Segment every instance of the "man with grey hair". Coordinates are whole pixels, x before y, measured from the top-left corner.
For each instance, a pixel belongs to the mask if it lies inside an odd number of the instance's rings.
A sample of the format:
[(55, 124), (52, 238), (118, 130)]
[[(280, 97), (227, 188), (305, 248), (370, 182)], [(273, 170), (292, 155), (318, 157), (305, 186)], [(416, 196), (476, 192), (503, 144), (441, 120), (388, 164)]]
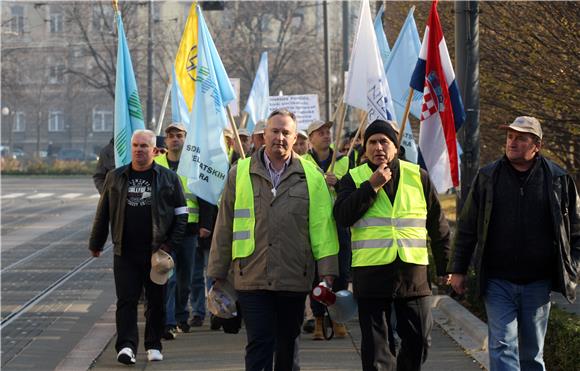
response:
[(137, 310), (138, 300), (144, 286), (147, 300), (145, 334), (145, 347), (149, 361), (160, 361), (164, 358), (161, 353), (161, 337), (163, 333), (165, 317), (164, 295), (165, 285), (153, 282), (150, 276), (152, 255), (159, 249), (169, 253), (181, 245), (187, 221), (187, 209), (179, 178), (175, 173), (154, 163), (154, 150), (156, 142), (156, 134), (149, 130), (137, 130), (132, 134), (131, 145), (132, 163), (111, 171), (107, 174), (94, 221), (89, 242), (89, 248), (93, 257), (99, 257), (107, 239), (110, 227), (114, 249), (114, 274), (117, 299), (116, 320), (117, 338), (115, 347), (118, 353), (117, 360), (125, 364), (134, 364), (138, 343)]
[(507, 130), (505, 154), (502, 158), (480, 169), (473, 183), (460, 215), (454, 241), (452, 258), (448, 266), (453, 289), (460, 294), (465, 293), (467, 271), (473, 257), (477, 280), (477, 293), (483, 297), (488, 318), (490, 369), (495, 370), (544, 370), (543, 349), (550, 309), (550, 291), (560, 291), (570, 302), (574, 301), (580, 261), (580, 204), (577, 189), (572, 177), (556, 164), (540, 155), (543, 133), (539, 122), (535, 117), (523, 116), (503, 128)]
[(271, 113), (264, 132), (265, 146), (259, 148), (248, 158), (239, 160), (230, 171), (222, 198), (211, 248), (207, 275), (215, 279), (217, 289), (222, 285), (232, 266), (234, 283), (246, 327), (247, 339), (245, 366), (247, 370), (271, 370), (274, 361), (276, 370), (292, 370), (296, 341), (303, 319), (305, 298), (311, 287), (317, 262), (319, 275), (331, 284), (338, 271), (337, 262), (338, 244), (335, 225), (332, 215), (332, 199), (321, 171), (313, 164), (294, 153), (292, 149), (296, 139), (296, 120), (294, 114), (285, 110), (278, 110)]

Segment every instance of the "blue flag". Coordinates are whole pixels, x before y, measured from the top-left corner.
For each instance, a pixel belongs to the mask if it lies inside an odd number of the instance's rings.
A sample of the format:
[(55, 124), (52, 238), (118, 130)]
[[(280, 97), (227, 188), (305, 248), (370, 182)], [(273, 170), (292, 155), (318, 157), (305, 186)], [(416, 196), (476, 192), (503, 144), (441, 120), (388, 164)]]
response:
[(235, 98), (235, 93), (219, 56), (204, 19), (199, 4), (196, 8), (198, 19), (198, 42), (195, 89), (195, 93), (190, 120), (190, 127), (181, 156), (177, 173), (188, 178), (188, 188), (192, 193), (210, 203), (217, 204), (224, 186), (229, 166), (223, 134), (223, 130), (229, 125), (227, 120), (225, 108), (227, 104)]
[(374, 24), (374, 28), (377, 40), (380, 55), (384, 65), (385, 65), (391, 52), (386, 35), (383, 28), (382, 19), (384, 12), (384, 4), (382, 4), (375, 18)]
[(145, 129), (141, 104), (138, 93), (136, 81), (122, 21), (120, 13), (117, 11), (118, 43), (117, 61), (116, 70), (115, 101), (114, 130), (114, 146), (115, 166), (118, 167), (131, 163), (131, 136), (134, 131), (140, 129)]
[(250, 133), (253, 132), (255, 126), (258, 121), (267, 119), (269, 112), (269, 86), (268, 63), (268, 57), (267, 52), (263, 52), (261, 56), (259, 65), (256, 74), (248, 99), (246, 106), (244, 109), (248, 114), (248, 119), (246, 127)]
[[(409, 12), (404, 24), (402, 27), (389, 58), (384, 65), (391, 90), (391, 92), (398, 123), (402, 123), (406, 103), (409, 93), (409, 83), (419, 56), (421, 45), (417, 28), (413, 15), (414, 6)], [(418, 156), (417, 146), (411, 128), (410, 121), (407, 121), (404, 134), (402, 138), (401, 142), (406, 152), (405, 156), (407, 160), (417, 164)], [(421, 114), (422, 97), (422, 93), (415, 91), (412, 100), (409, 112), (419, 119)]]
[(172, 70), (173, 75), (171, 91), (171, 102), (172, 118), (172, 122), (182, 122), (189, 132), (190, 128), (190, 113), (188, 109), (184, 98), (176, 78), (175, 69)]

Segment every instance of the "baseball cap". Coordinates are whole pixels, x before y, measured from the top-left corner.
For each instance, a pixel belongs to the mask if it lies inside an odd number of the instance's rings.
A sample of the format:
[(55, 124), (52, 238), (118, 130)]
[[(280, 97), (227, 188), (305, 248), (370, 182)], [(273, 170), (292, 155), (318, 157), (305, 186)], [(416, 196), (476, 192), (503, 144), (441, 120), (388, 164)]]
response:
[(511, 129), (520, 132), (529, 133), (534, 135), (542, 139), (543, 134), (540, 122), (535, 117), (527, 116), (520, 116), (515, 119), (514, 122), (509, 125), (501, 125), (500, 128), (507, 129)]
[(233, 139), (234, 137), (233, 131), (229, 128), (227, 128), (223, 130), (223, 134), (225, 137)]
[(249, 137), (250, 135), (249, 131), (245, 128), (241, 128), (239, 129), (238, 130), (238, 135), (240, 136), (244, 136)]
[(265, 130), (266, 125), (266, 121), (262, 120), (261, 120), (256, 123), (254, 130), (252, 134), (263, 134)]
[(308, 125), (307, 132), (309, 136), (315, 131), (323, 127), (324, 126), (328, 126), (329, 128), (333, 126), (333, 122), (331, 121), (326, 122), (318, 120), (314, 120), (309, 126)]
[(159, 285), (164, 285), (173, 273), (174, 262), (170, 254), (159, 248), (151, 257), (151, 266), (150, 277), (153, 282)]
[(169, 125), (168, 125), (164, 132), (167, 133), (172, 129), (173, 129), (187, 133), (187, 131), (185, 127), (182, 123), (178, 122), (173, 122)]
[(308, 139), (308, 137), (307, 133), (303, 130), (298, 130), (297, 135), (302, 137), (306, 139)]

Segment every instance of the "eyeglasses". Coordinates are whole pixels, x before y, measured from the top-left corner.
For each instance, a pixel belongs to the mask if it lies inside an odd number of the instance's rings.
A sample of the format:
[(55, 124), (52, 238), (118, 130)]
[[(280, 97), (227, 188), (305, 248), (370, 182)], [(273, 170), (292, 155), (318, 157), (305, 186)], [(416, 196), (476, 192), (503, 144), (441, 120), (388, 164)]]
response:
[(273, 111), (272, 111), (268, 117), (268, 119), (273, 118), (271, 117), (278, 115), (287, 116), (291, 117), (296, 123), (296, 117), (294, 113), (286, 109), (277, 109)]
[(162, 147), (155, 147), (156, 151), (159, 155), (163, 155), (163, 154), (167, 153), (167, 149)]

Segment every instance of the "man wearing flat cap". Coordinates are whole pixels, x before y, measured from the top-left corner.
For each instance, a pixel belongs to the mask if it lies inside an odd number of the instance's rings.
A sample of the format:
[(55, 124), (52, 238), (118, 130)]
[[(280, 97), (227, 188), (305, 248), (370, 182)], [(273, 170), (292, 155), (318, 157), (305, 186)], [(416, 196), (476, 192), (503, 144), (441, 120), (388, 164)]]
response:
[[(439, 277), (445, 275), (449, 249), (449, 227), (437, 198), (436, 191), (426, 172), (417, 165), (398, 159), (398, 135), (395, 123), (375, 119), (365, 130), (363, 148), (368, 161), (350, 171), (340, 180), (334, 214), (337, 224), (351, 229), (352, 264), (351, 270), (354, 293), (358, 303), (360, 328), (362, 333), (361, 356), (363, 370), (420, 370), (422, 363), (426, 360), (432, 326), (430, 297), (431, 289), (428, 277), (428, 237)], [(401, 347), (396, 357), (388, 336), (392, 307), (398, 320), (396, 330), (401, 340)]]
[(460, 215), (454, 241), (452, 258), (448, 268), (453, 289), (461, 295), (465, 290), (467, 270), (473, 258), (477, 279), (477, 292), (484, 300), (488, 319), (490, 368), (494, 370), (544, 370), (543, 349), (550, 308), (550, 291), (560, 291), (570, 302), (574, 301), (580, 254), (580, 204), (577, 189), (572, 178), (566, 171), (540, 154), (543, 134), (539, 121), (535, 117), (523, 116), (517, 118), (509, 125), (501, 127), (507, 131), (505, 155), (500, 159), (481, 168), (475, 178)]

